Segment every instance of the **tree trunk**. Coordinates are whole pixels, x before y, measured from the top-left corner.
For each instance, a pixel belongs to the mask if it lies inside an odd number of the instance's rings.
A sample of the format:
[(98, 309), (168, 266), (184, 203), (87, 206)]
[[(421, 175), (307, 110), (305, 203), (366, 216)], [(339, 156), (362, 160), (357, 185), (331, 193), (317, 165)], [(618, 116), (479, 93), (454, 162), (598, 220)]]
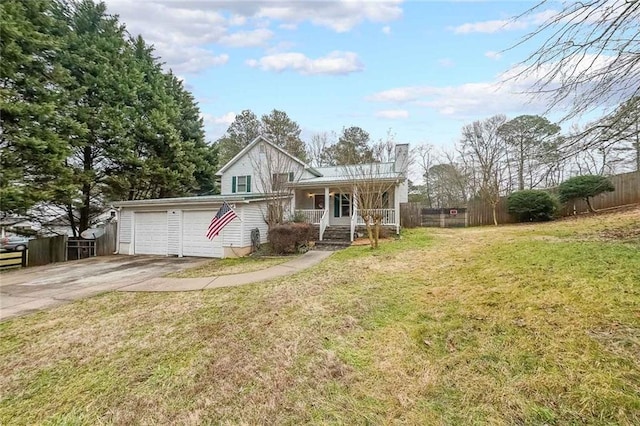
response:
[(492, 204), (492, 211), (493, 221), (495, 226), (498, 226), (497, 215), (497, 211), (496, 213), (497, 208), (497, 204)]
[(591, 202), (590, 201), (590, 197), (585, 197), (585, 200), (588, 207), (588, 210), (592, 213), (596, 213), (596, 211), (592, 206)]
[(91, 184), (87, 181), (89, 173), (92, 169), (92, 149), (90, 145), (84, 147), (83, 156), (83, 168), (84, 172), (82, 188), (82, 198), (83, 202), (80, 208), (80, 216), (79, 231), (80, 233), (89, 228), (90, 201), (91, 195)]
[(69, 221), (69, 224), (72, 230), (73, 236), (74, 237), (78, 237), (78, 231), (72, 205), (68, 203), (67, 208), (67, 213)]
[(369, 242), (370, 240), (370, 245), (372, 249), (375, 248), (374, 241), (373, 232), (372, 227), (368, 219), (368, 217), (363, 218), (365, 219), (366, 226)]

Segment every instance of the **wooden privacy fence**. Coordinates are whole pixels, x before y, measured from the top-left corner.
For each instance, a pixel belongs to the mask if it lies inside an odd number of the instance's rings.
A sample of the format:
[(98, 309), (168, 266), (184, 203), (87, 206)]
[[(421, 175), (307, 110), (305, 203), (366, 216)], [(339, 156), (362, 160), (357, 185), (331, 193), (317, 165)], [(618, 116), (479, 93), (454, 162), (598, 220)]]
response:
[[(604, 209), (640, 203), (640, 172), (631, 172), (609, 177), (616, 191), (601, 194), (592, 198), (592, 206), (596, 209)], [(438, 209), (430, 209), (423, 206), (419, 203), (402, 203), (400, 207), (401, 226), (409, 228), (423, 226), (439, 226), (446, 227), (454, 223), (446, 215), (448, 208), (442, 212)], [(457, 209), (458, 213), (456, 220), (460, 220), (461, 214), (466, 218), (466, 226), (494, 225), (492, 205), (485, 202), (478, 200), (467, 202), (467, 209)], [(496, 207), (496, 216), (499, 224), (506, 224), (518, 222), (517, 218), (509, 214), (507, 208), (507, 197), (501, 197)], [(575, 200), (575, 202), (567, 203), (560, 211), (560, 216), (568, 216), (588, 212), (588, 207), (584, 200)], [(557, 188), (548, 188), (546, 191), (557, 195)], [(455, 226), (464, 226), (457, 222)]]
[(28, 250), (28, 266), (37, 266), (57, 262), (63, 262), (67, 260), (66, 255), (67, 237), (65, 234), (60, 236), (34, 239), (29, 241)]
[(467, 219), (467, 208), (433, 208), (427, 207), (419, 203), (401, 203), (400, 208), (400, 222), (402, 227), (410, 228), (419, 227), (465, 227)]
[(104, 234), (96, 239), (96, 250), (95, 254), (98, 256), (112, 255), (116, 251), (116, 247), (117, 225), (114, 221), (104, 226)]
[[(592, 198), (592, 205), (595, 210), (604, 209), (633, 204), (640, 203), (640, 171), (622, 174), (609, 177), (616, 191), (601, 194)], [(561, 215), (566, 216), (588, 212), (588, 206), (584, 200), (576, 200), (575, 203), (569, 203), (560, 211)], [(557, 188), (551, 188), (547, 191), (557, 194)]]
[[(593, 208), (597, 210), (610, 208), (633, 204), (640, 203), (640, 172), (632, 172), (609, 177), (616, 191), (601, 194), (591, 199)], [(482, 201), (472, 201), (468, 203), (468, 226), (493, 225), (492, 207), (489, 204)], [(496, 212), (498, 223), (503, 224), (514, 223), (518, 220), (509, 214), (507, 208), (507, 197), (501, 197), (496, 207)], [(567, 203), (560, 211), (560, 216), (569, 216), (575, 214), (579, 214), (588, 212), (588, 207), (584, 200), (575, 200), (575, 202)], [(558, 188), (548, 188), (547, 191), (553, 194), (557, 194)]]

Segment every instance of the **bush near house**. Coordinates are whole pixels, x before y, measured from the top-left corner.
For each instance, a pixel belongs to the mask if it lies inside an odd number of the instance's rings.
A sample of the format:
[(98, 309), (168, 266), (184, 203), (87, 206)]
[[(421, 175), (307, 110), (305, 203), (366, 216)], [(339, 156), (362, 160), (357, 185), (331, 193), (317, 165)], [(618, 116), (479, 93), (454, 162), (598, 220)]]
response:
[(273, 252), (277, 254), (289, 254), (299, 252), (303, 247), (307, 247), (309, 242), (313, 236), (313, 229), (309, 223), (286, 223), (284, 224), (276, 225), (271, 228), (268, 233), (268, 239), (272, 246)]
[(554, 214), (558, 209), (559, 206), (557, 200), (550, 194), (541, 190), (523, 190), (512, 193), (507, 200), (507, 207), (510, 214), (517, 216), (519, 221), (523, 222), (538, 221), (548, 221), (553, 219)]

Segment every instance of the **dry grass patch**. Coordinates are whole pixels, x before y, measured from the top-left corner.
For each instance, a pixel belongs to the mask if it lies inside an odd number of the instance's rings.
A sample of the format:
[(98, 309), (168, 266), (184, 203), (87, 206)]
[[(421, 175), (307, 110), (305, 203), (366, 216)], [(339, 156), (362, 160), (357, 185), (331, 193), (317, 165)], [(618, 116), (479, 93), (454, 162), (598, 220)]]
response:
[(264, 283), (212, 291), (163, 294), (112, 293), (0, 324), (0, 389), (0, 424), (203, 424), (366, 424), (640, 424), (640, 257), (636, 246), (615, 240), (589, 239), (610, 226), (635, 227), (636, 213), (610, 218), (597, 216), (572, 222), (453, 230), (412, 230), (374, 252), (363, 246), (337, 252), (321, 264), (302, 273)]
[(192, 278), (227, 275), (257, 271), (281, 264), (293, 259), (295, 256), (262, 256), (258, 257), (246, 256), (248, 257), (215, 259), (198, 266), (174, 273), (168, 274), (167, 277), (176, 278)]

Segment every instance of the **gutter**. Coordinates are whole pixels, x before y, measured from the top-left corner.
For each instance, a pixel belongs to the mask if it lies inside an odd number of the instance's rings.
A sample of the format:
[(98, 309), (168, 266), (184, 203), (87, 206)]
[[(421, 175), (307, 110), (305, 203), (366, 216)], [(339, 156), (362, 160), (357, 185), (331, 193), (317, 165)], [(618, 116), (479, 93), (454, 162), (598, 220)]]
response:
[(262, 193), (258, 195), (250, 196), (240, 196), (236, 195), (222, 196), (212, 196), (188, 197), (172, 198), (156, 199), (138, 200), (114, 202), (113, 205), (119, 208), (126, 207), (162, 206), (174, 206), (179, 203), (182, 206), (190, 205), (213, 204), (222, 204), (222, 202), (246, 204), (253, 202), (268, 200)]
[(114, 252), (113, 251), (113, 255), (115, 255), (119, 254), (120, 236), (121, 227), (120, 224), (120, 213), (122, 208), (121, 207), (117, 207), (117, 211), (118, 213), (116, 219), (117, 219), (116, 223), (117, 223), (116, 244), (116, 248)]

